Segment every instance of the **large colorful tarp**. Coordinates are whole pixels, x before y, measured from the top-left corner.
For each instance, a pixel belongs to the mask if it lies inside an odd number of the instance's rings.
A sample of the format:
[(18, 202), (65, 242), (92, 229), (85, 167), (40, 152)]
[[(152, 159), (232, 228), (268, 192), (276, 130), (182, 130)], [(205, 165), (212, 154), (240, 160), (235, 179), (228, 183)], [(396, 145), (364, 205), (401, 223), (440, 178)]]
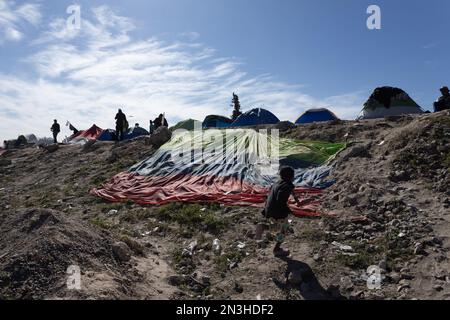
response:
[(318, 214), (316, 206), (321, 189), (330, 185), (331, 181), (325, 181), (331, 168), (325, 165), (330, 158), (343, 148), (344, 144), (321, 142), (307, 142), (291, 139), (279, 138), (276, 133), (267, 134), (266, 130), (257, 131), (250, 129), (221, 130), (213, 129), (212, 130), (188, 132), (175, 132), (171, 140), (160, 148), (153, 156), (135, 165), (127, 172), (120, 173), (114, 177), (100, 189), (93, 189), (91, 193), (113, 202), (126, 201), (130, 200), (139, 204), (159, 205), (174, 201), (187, 202), (213, 202), (231, 205), (263, 206), (270, 187), (278, 178), (279, 166), (290, 165), (296, 170), (295, 183), (298, 186), (294, 192), (302, 199), (301, 207), (291, 203), (291, 208), (296, 215), (305, 216), (313, 216)]

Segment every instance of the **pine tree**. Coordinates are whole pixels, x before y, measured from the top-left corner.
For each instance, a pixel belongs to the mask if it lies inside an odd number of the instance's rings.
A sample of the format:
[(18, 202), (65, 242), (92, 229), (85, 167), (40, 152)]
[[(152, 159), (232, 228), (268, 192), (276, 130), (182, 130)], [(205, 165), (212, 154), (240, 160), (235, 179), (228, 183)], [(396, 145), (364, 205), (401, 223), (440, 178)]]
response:
[(239, 101), (239, 97), (233, 92), (233, 97), (232, 102), (233, 110), (232, 119), (233, 121), (237, 119), (242, 113), (241, 110), (241, 106)]

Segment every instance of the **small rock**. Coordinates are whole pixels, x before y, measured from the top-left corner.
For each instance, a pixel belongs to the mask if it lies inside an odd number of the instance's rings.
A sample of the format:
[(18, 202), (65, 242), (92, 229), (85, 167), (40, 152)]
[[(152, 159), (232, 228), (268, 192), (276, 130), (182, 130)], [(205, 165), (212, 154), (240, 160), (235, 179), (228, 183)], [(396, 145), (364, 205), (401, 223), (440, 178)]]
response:
[(123, 242), (117, 242), (112, 246), (112, 250), (114, 254), (115, 257), (119, 260), (125, 262), (129, 261), (131, 258), (131, 251), (127, 244)]
[(240, 294), (243, 293), (244, 289), (243, 288), (239, 283), (235, 282), (234, 289), (236, 292)]
[(418, 242), (418, 243), (415, 244), (414, 253), (416, 255), (424, 255), (426, 253), (425, 250), (424, 246), (423, 244)]
[(396, 284), (400, 282), (401, 279), (402, 281), (401, 275), (397, 273), (391, 273), (389, 276), (389, 277), (394, 284)]
[(439, 291), (437, 292), (443, 291), (443, 287), (440, 285), (434, 285), (433, 288), (434, 290)]
[(409, 289), (410, 287), (410, 285), (408, 284), (402, 284), (404, 285), (400, 285), (397, 289), (397, 292), (400, 292), (406, 289)]
[(186, 283), (187, 279), (186, 276), (174, 275), (173, 276), (169, 276), (167, 279), (168, 283), (173, 286), (180, 286)]

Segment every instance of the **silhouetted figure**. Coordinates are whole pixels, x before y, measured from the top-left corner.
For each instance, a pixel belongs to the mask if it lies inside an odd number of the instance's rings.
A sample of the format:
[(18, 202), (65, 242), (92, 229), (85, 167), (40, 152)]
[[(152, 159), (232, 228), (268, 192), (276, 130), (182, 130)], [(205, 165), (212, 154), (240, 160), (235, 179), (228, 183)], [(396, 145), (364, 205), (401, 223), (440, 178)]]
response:
[(442, 95), (434, 104), (434, 110), (435, 112), (439, 112), (445, 110), (450, 110), (450, 91), (448, 87), (445, 86), (441, 88), (440, 91)]
[(122, 140), (123, 138), (124, 132), (127, 128), (127, 122), (126, 115), (121, 111), (123, 110), (119, 109), (118, 112), (115, 117), (116, 123), (116, 137), (118, 141)]
[(154, 130), (156, 130), (160, 127), (165, 126), (163, 127), (168, 127), (168, 123), (163, 114), (160, 114), (158, 118), (156, 118), (153, 122), (154, 126)]
[(56, 144), (58, 143), (57, 141), (57, 137), (61, 130), (60, 131), (60, 126), (57, 122), (57, 120), (54, 120), (54, 122), (51, 128), (51, 130), (53, 134), (54, 143)]
[[(263, 216), (267, 219), (274, 219), (280, 230), (276, 238), (276, 244), (273, 252), (276, 257), (286, 257), (290, 255), (289, 250), (284, 250), (280, 247), (284, 241), (284, 237), (289, 229), (289, 223), (287, 220), (288, 216), (292, 213), (288, 205), (289, 198), (292, 194), (298, 206), (300, 202), (294, 193), (295, 187), (293, 183), (295, 172), (292, 167), (283, 167), (280, 171), (280, 180), (272, 186), (269, 192), (265, 207), (262, 212)], [(259, 225), (257, 230), (256, 240), (262, 235), (262, 225)]]

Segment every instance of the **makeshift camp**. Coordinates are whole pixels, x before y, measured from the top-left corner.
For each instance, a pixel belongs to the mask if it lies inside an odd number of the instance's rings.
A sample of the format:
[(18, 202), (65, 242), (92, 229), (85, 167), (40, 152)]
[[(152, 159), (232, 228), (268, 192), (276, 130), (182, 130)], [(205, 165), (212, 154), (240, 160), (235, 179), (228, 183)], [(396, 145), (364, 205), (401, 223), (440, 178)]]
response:
[(202, 124), (203, 129), (214, 128), (225, 128), (229, 127), (232, 124), (233, 120), (223, 116), (213, 115), (208, 115), (204, 120)]
[(310, 109), (305, 112), (297, 119), (295, 123), (298, 124), (305, 124), (317, 122), (325, 122), (329, 121), (338, 120), (338, 118), (334, 113), (329, 110), (325, 108), (321, 108), (319, 109)]
[(392, 87), (381, 87), (375, 89), (373, 93), (365, 104), (361, 113), (359, 119), (370, 119), (383, 118), (389, 116), (398, 116), (408, 114), (419, 114), (424, 112), (421, 108), (406, 92), (401, 89)]
[(75, 134), (68, 138), (69, 143), (75, 143), (84, 140), (95, 140), (102, 134), (103, 130), (94, 124), (92, 127), (87, 130), (80, 131), (76, 134)]
[(254, 125), (276, 124), (281, 121), (273, 114), (269, 111), (261, 108), (256, 108), (245, 113), (240, 116), (233, 122), (231, 126), (233, 127), (256, 126)]
[(124, 135), (123, 140), (129, 140), (142, 136), (146, 136), (150, 135), (148, 131), (146, 129), (139, 127), (134, 127), (126, 132)]
[(116, 131), (112, 129), (105, 129), (107, 130), (103, 130), (101, 134), (98, 136), (97, 140), (100, 141), (115, 141), (116, 139)]
[(180, 122), (174, 126), (169, 129), (172, 131), (174, 131), (180, 129), (188, 130), (190, 131), (195, 129), (193, 128), (199, 127), (197, 128), (202, 128), (202, 122), (193, 119), (189, 119)]
[(117, 175), (100, 189), (93, 189), (91, 193), (112, 202), (131, 201), (140, 204), (159, 205), (171, 202), (213, 202), (227, 204), (259, 207), (263, 206), (270, 186), (278, 177), (279, 165), (292, 165), (296, 171), (295, 182), (298, 187), (295, 191), (302, 200), (301, 207), (291, 204), (291, 208), (296, 215), (311, 216), (317, 215), (317, 197), (322, 188), (328, 187), (333, 181), (326, 181), (330, 168), (326, 164), (327, 160), (343, 148), (344, 144), (321, 142), (305, 142), (269, 135), (250, 129), (230, 129), (198, 132), (180, 132), (173, 135), (170, 141), (162, 146), (152, 157), (137, 164), (128, 171)]

